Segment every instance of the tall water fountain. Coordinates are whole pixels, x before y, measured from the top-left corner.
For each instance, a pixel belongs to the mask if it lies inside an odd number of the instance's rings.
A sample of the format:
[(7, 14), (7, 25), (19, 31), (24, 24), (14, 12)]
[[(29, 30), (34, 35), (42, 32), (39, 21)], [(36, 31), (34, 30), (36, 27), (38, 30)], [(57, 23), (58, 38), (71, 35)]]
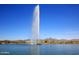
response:
[(37, 5), (34, 10), (33, 17), (32, 32), (32, 53), (31, 51), (32, 55), (38, 55), (39, 53), (39, 45), (37, 45), (37, 41), (39, 40), (39, 29), (40, 23), (39, 25), (40, 21), (40, 14), (39, 9), (39, 5)]

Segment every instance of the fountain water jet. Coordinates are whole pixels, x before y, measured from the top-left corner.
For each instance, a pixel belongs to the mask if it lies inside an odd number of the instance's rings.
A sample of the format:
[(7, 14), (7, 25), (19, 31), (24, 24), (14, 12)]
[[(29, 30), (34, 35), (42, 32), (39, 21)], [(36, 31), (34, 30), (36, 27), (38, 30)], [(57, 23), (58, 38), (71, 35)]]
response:
[(39, 53), (39, 45), (37, 45), (37, 40), (39, 40), (39, 27), (40, 23), (39, 25), (40, 20), (39, 22), (40, 18), (39, 7), (39, 5), (37, 5), (34, 10), (33, 18), (32, 31), (32, 46), (33, 44), (32, 49), (32, 54), (34, 55), (38, 55)]

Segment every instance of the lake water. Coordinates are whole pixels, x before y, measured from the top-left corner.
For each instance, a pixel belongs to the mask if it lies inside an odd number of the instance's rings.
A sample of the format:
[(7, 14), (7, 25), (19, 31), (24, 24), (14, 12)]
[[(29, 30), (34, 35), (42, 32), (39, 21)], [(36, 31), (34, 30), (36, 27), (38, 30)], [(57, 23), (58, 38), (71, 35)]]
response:
[[(79, 55), (79, 44), (52, 44), (48, 45), (39, 45), (40, 56), (41, 55)], [(0, 46), (0, 55), (31, 55), (31, 49), (32, 45), (24, 44), (3, 44), (1, 45)]]

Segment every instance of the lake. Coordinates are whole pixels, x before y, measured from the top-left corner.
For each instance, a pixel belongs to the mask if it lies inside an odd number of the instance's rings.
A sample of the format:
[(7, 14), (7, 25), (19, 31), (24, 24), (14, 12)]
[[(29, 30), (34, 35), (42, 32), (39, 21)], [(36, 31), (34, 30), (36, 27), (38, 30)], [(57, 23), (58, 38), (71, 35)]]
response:
[[(39, 49), (40, 55), (79, 55), (79, 44), (51, 44), (47, 45), (39, 45)], [(26, 44), (0, 44), (0, 55), (31, 55), (31, 49), (32, 45)]]

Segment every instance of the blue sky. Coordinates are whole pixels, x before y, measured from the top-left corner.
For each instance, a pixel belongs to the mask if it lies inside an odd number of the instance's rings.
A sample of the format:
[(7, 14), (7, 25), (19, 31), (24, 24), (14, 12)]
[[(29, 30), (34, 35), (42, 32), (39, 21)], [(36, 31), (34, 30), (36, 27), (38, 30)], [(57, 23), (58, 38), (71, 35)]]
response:
[[(65, 5), (61, 4), (59, 5), (43, 4), (45, 5), (40, 5), (40, 38), (50, 38), (48, 37), (57, 38), (65, 38), (69, 39), (74, 38), (79, 38), (79, 5), (75, 4), (77, 5)], [(0, 39), (2, 40), (9, 39), (13, 40), (18, 39), (24, 39), (31, 38), (31, 34), (32, 20), (33, 20), (32, 18), (34, 9), (36, 5), (31, 4), (21, 5), (17, 4), (13, 5), (8, 4), (6, 5), (2, 4), (4, 5), (0, 5)]]

